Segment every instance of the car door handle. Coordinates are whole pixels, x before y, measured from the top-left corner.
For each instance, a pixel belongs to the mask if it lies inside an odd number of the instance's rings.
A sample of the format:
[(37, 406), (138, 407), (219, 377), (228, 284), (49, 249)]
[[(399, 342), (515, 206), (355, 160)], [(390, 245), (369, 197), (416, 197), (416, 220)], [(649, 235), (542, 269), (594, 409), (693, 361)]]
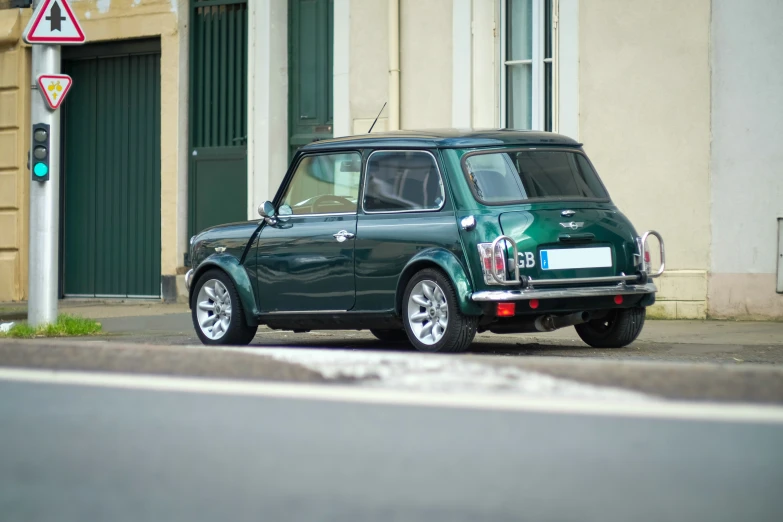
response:
[(353, 239), (356, 235), (345, 230), (342, 230), (337, 233), (333, 234), (333, 236), (338, 242), (342, 242), (346, 240), (347, 239)]

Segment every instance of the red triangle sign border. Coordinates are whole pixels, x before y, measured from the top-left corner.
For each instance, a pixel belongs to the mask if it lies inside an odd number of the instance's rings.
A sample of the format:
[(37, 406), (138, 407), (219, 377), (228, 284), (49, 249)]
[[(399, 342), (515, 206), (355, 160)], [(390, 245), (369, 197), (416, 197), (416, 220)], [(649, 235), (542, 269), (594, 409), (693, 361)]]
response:
[[(42, 95), (47, 103), (50, 109), (55, 110), (59, 108), (73, 84), (73, 81), (71, 77), (65, 74), (45, 74), (38, 76), (37, 82)], [(59, 101), (53, 104), (46, 93), (46, 88), (43, 82), (48, 79), (57, 80), (67, 79), (68, 81), (67, 85), (63, 88), (63, 92), (59, 96)]]
[[(29, 30), (25, 32), (24, 39), (27, 43), (32, 44), (38, 43), (49, 44), (76, 43), (83, 43), (86, 39), (84, 33), (67, 0), (46, 0), (37, 12), (33, 21), (31, 22)], [(34, 35), (39, 25), (50, 5), (53, 1), (58, 1), (65, 11), (68, 17), (72, 22), (79, 36), (71, 37), (35, 37)]]

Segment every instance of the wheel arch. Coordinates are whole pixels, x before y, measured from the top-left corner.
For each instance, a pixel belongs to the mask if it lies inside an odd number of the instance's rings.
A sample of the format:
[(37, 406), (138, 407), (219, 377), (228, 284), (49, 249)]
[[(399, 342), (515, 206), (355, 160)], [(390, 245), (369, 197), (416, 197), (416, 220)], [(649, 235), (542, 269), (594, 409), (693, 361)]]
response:
[(257, 306), (252, 285), (248, 273), (234, 256), (227, 254), (214, 254), (203, 261), (194, 272), (188, 298), (188, 305), (192, 310), (192, 302), (194, 291), (201, 276), (207, 271), (214, 268), (223, 271), (232, 281), (239, 295), (241, 303), (245, 311), (245, 321), (250, 326), (254, 326), (258, 325), (258, 316), (260, 312)]
[(460, 310), (464, 315), (481, 315), (482, 309), (469, 299), (473, 291), (472, 285), (462, 264), (452, 252), (441, 248), (432, 248), (420, 252), (410, 260), (403, 270), (398, 280), (395, 301), (395, 314), (401, 315), (402, 303), (406, 286), (412, 277), (421, 270), (428, 268), (434, 268), (443, 271), (454, 286), (459, 304)]

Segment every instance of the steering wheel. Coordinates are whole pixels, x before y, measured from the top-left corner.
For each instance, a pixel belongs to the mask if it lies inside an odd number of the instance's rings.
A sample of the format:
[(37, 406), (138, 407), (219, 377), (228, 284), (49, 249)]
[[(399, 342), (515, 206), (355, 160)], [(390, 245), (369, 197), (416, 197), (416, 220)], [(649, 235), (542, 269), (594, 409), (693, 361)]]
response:
[(319, 205), (326, 201), (330, 201), (346, 205), (350, 207), (355, 207), (356, 203), (350, 200), (349, 198), (341, 196), (326, 194), (315, 197), (312, 202), (313, 213), (319, 213), (315, 211)]

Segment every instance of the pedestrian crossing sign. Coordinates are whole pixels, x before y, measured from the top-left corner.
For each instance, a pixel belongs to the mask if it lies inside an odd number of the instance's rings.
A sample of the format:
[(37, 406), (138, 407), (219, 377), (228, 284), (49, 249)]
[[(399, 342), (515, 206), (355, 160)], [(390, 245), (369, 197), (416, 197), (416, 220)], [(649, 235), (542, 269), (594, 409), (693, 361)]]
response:
[(85, 35), (69, 4), (69, 0), (44, 0), (35, 11), (24, 33), (24, 41), (29, 44), (47, 44), (54, 45), (81, 44), (85, 42)]

